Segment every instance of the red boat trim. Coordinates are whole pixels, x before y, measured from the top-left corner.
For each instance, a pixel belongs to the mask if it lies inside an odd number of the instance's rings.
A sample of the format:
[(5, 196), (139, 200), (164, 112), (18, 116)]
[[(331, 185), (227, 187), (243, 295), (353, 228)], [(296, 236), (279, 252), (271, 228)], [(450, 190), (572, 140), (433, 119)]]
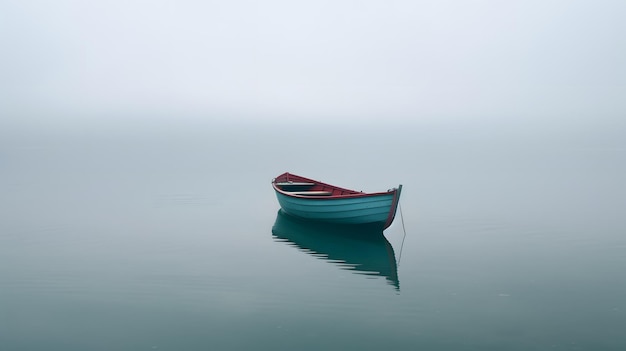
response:
[[(392, 204), (392, 210), (390, 214), (392, 221), (395, 214), (395, 206), (397, 203), (397, 190), (395, 189), (386, 192), (366, 193), (361, 192), (336, 186), (315, 180), (292, 174), (287, 172), (278, 176), (272, 180), (272, 187), (278, 192), (286, 196), (297, 198), (304, 198), (312, 200), (320, 200), (354, 198), (371, 197), (373, 196), (388, 195), (392, 192), (395, 192), (394, 197), (394, 201)], [(332, 191), (334, 195), (316, 196), (310, 196), (297, 194), (293, 194), (280, 188), (277, 184), (282, 182), (296, 182), (315, 183), (315, 186), (310, 189), (312, 191)]]

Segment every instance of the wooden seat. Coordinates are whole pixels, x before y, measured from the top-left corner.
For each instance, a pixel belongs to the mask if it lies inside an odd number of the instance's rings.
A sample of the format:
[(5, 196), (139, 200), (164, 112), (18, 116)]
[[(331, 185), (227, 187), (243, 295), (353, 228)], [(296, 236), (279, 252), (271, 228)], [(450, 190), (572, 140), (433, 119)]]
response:
[(311, 196), (328, 196), (332, 195), (332, 192), (326, 191), (295, 191), (293, 192), (285, 192), (288, 194), (292, 195)]
[(316, 183), (300, 182), (279, 182), (275, 184), (278, 186), (314, 186), (315, 184)]

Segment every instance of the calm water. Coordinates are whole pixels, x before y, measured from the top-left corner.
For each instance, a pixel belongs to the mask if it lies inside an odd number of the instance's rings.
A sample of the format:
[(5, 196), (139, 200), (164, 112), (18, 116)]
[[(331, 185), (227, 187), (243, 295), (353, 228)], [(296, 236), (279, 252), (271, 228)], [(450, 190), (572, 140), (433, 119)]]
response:
[[(99, 131), (5, 131), (0, 142), (0, 350), (412, 350), (626, 350), (626, 221), (623, 216), (626, 205), (626, 147), (616, 138), (509, 130), (498, 133), (439, 126), (371, 129), (209, 126), (165, 128), (142, 131), (121, 128)], [(380, 239), (365, 242), (346, 238), (335, 240), (282, 217), (269, 182), (285, 170), (359, 190), (379, 192), (403, 183), (402, 214)]]

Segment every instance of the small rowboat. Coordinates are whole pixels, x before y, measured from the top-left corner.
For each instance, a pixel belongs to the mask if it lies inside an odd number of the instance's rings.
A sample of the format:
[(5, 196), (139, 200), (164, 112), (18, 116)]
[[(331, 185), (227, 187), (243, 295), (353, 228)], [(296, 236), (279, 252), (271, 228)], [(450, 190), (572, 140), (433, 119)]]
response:
[(384, 192), (366, 193), (343, 188), (289, 173), (283, 173), (271, 181), (279, 203), (283, 211), (290, 215), (304, 219), (339, 224), (366, 225), (384, 229), (388, 228), (394, 220), (400, 196), (402, 185)]

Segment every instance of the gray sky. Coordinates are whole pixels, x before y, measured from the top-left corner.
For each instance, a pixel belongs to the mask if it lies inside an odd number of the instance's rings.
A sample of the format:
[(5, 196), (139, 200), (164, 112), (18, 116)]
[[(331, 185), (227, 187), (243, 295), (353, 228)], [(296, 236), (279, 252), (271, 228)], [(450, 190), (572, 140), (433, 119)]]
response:
[(506, 118), (512, 120), (541, 119), (585, 125), (601, 119), (606, 126), (623, 126), (626, 109), (626, 20), (626, 1), (525, 0), (521, 1), (454, 1), (438, 0), (416, 1), (211, 1), (109, 0), (73, 1), (1, 0), (0, 5), (0, 119), (17, 123), (16, 119), (86, 121), (118, 117), (150, 118), (155, 114), (209, 120), (232, 119), (244, 121), (254, 119), (360, 121), (442, 121), (449, 123)]

